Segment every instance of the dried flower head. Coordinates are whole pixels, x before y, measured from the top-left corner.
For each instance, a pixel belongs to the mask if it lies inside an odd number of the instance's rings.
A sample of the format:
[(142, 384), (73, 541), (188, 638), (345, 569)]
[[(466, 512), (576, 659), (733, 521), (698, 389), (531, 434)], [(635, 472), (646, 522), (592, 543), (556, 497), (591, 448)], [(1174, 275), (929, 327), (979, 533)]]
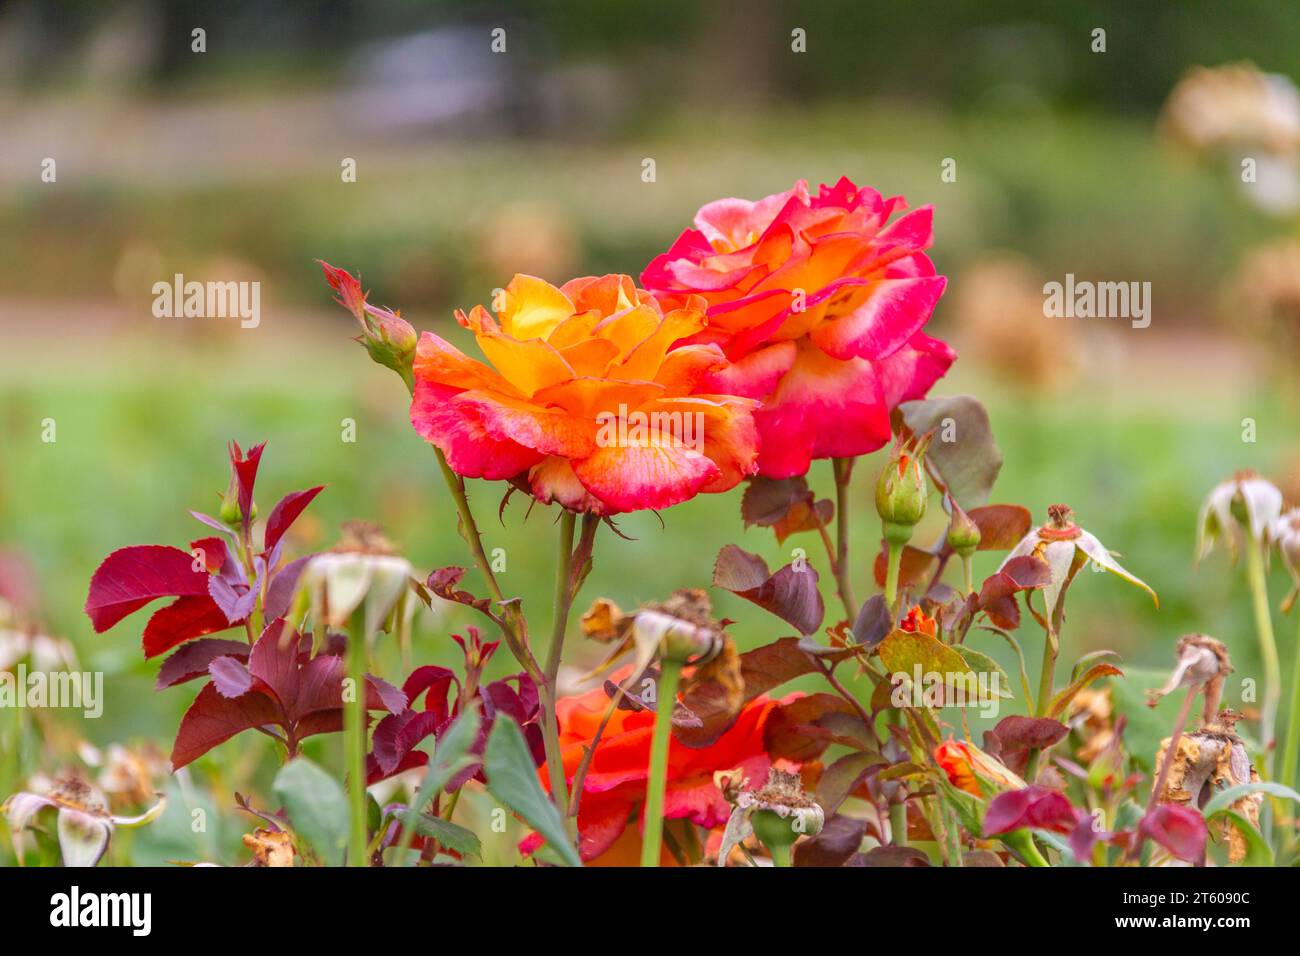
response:
[(1219, 537), (1223, 537), (1233, 561), (1237, 560), (1244, 538), (1262, 543), (1269, 542), (1271, 530), (1281, 515), (1283, 500), (1281, 490), (1252, 470), (1241, 470), (1214, 488), (1204, 501), (1198, 519), (1198, 538), (1196, 556), (1198, 562), (1210, 552)]
[(726, 825), (718, 855), (718, 864), (723, 867), (732, 849), (751, 835), (756, 835), (772, 852), (786, 850), (802, 835), (814, 836), (821, 831), (824, 821), (824, 813), (821, 807), (804, 792), (800, 775), (772, 767), (764, 786), (757, 790), (742, 790), (736, 798), (735, 807)]
[(150, 823), (161, 815), (166, 805), (166, 797), (158, 792), (156, 804), (138, 816), (118, 816), (110, 813), (104, 793), (79, 777), (70, 777), (56, 782), (48, 793), (18, 792), (9, 797), (0, 808), (5, 815), (12, 835), (16, 855), (21, 859), (23, 855), (21, 839), (24, 830), (31, 829), (46, 834), (51, 833), (45, 818), (52, 816), (64, 867), (93, 867), (103, 858), (115, 827), (135, 828)]

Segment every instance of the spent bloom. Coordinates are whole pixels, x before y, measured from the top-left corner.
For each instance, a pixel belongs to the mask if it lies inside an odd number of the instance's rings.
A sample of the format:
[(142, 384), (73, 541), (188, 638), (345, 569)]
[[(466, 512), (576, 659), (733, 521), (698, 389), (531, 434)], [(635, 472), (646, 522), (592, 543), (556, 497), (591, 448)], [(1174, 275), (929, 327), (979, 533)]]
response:
[(1276, 520), (1270, 533), (1273, 540), (1293, 581), (1294, 586), (1286, 601), (1285, 609), (1289, 609), (1293, 605), (1300, 590), (1300, 508), (1292, 508)]
[(510, 480), (545, 503), (556, 501), (570, 510), (607, 514), (672, 506), (703, 492), (725, 492), (754, 470), (757, 438), (752, 415), (755, 402), (704, 385), (708, 377), (729, 364), (717, 344), (694, 340), (709, 328), (702, 301), (692, 298), (666, 311), (626, 275), (577, 278), (558, 288), (531, 276), (517, 275), (498, 298), (496, 318), (481, 306), (455, 316), (473, 334), (488, 364), (467, 357), (445, 339), (427, 331), (421, 336), (415, 358), (411, 420), (417, 432), (443, 452), (451, 468), (464, 477)]
[(763, 787), (756, 790), (743, 790), (737, 795), (735, 807), (728, 820), (719, 850), (718, 865), (725, 866), (731, 850), (750, 835), (755, 835), (775, 854), (787, 849), (802, 835), (814, 836), (822, 830), (825, 816), (823, 808), (804, 792), (799, 774), (772, 768)]
[(1053, 612), (1077, 572), (1090, 560), (1099, 567), (1141, 588), (1151, 595), (1158, 607), (1158, 598), (1153, 589), (1118, 563), (1107, 548), (1093, 535), (1075, 524), (1071, 510), (1067, 505), (1057, 504), (1049, 507), (1049, 522), (1030, 531), (1008, 555), (999, 569), (1005, 568), (1011, 561), (1023, 556), (1034, 555), (1046, 561), (1050, 569), (1051, 579), (1043, 590), (1048, 612)]
[(1254, 541), (1267, 543), (1271, 531), (1281, 516), (1283, 496), (1278, 488), (1253, 470), (1242, 470), (1213, 489), (1202, 505), (1198, 520), (1197, 561), (1203, 558), (1212, 550), (1216, 539), (1223, 537), (1234, 562), (1240, 552), (1244, 534)]
[(159, 817), (165, 808), (167, 799), (161, 794), (156, 794), (157, 802), (142, 814), (134, 816), (119, 816), (111, 813), (103, 793), (93, 786), (76, 777), (58, 782), (48, 793), (18, 792), (9, 797), (0, 808), (6, 818), (15, 843), (15, 853), (21, 859), (23, 855), (20, 842), (22, 831), (31, 828), (49, 834), (46, 817), (52, 818), (63, 865), (70, 867), (92, 867), (98, 864), (108, 848), (115, 827), (133, 828), (148, 824)]
[(890, 439), (890, 412), (898, 403), (923, 397), (956, 359), (950, 346), (922, 332), (946, 284), (924, 252), (933, 241), (932, 209), (927, 205), (890, 220), (907, 207), (902, 197), (884, 198), (877, 191), (843, 178), (812, 196), (805, 181), (755, 202), (727, 197), (705, 205), (668, 251), (655, 258), (642, 274), (642, 283), (668, 308), (680, 308), (699, 295), (708, 303), (709, 324), (689, 341), (718, 344), (734, 364), (711, 373), (711, 389), (764, 401), (754, 416), (763, 441), (758, 465), (763, 475), (780, 478), (804, 474), (813, 458), (858, 456), (879, 449)]

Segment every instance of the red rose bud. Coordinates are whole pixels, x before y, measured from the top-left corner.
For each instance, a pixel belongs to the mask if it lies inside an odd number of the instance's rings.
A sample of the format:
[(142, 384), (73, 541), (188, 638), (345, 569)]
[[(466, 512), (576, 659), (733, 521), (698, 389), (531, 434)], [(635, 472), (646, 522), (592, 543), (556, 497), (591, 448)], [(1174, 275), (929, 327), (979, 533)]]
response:
[(368, 304), (357, 278), (345, 270), (336, 268), (322, 261), (321, 265), (328, 283), (338, 295), (336, 301), (351, 312), (363, 328), (363, 336), (359, 339), (375, 362), (398, 372), (409, 387), (413, 388), (413, 363), (419, 333), (396, 312)]
[(928, 433), (918, 439), (902, 442), (895, 446), (888, 461), (878, 477), (875, 495), (876, 507), (884, 525), (885, 540), (892, 544), (902, 544), (910, 540), (913, 528), (925, 514), (928, 492), (924, 471), (924, 456), (931, 437)]

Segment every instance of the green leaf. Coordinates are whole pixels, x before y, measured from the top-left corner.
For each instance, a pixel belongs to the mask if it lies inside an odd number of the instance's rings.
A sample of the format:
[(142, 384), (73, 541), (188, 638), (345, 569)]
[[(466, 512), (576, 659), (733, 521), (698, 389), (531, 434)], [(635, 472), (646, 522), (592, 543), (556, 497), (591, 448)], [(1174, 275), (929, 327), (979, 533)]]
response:
[(1279, 799), (1287, 799), (1300, 802), (1300, 794), (1291, 788), (1275, 782), (1257, 781), (1230, 787), (1217, 793), (1203, 808), (1203, 814), (1207, 820), (1215, 814), (1229, 808), (1242, 797), (1257, 792), (1262, 792)]
[(539, 783), (534, 762), (519, 726), (505, 714), (498, 714), (486, 746), (484, 761), (489, 791), (532, 826), (558, 852), (566, 863), (572, 866), (581, 866), (581, 860), (569, 839), (564, 820)]
[[(1224, 808), (1216, 811), (1215, 816), (1224, 816), (1243, 834), (1247, 845), (1246, 857), (1241, 864), (1247, 866), (1272, 867), (1274, 863), (1273, 852), (1256, 827), (1240, 814), (1233, 810)], [(1224, 791), (1225, 794), (1240, 787)], [(1207, 821), (1211, 815), (1207, 814)]]
[(878, 646), (878, 653), (889, 674), (903, 674), (914, 680), (918, 666), (923, 679), (932, 674), (942, 675), (944, 684), (952, 689), (965, 691), (969, 685), (964, 682), (974, 679), (975, 675), (965, 659), (952, 647), (927, 634), (897, 629), (887, 636)]
[(398, 811), (395, 815), (402, 825), (421, 835), (435, 840), (443, 847), (460, 854), (481, 857), (482, 851), (479, 839), (473, 832), (459, 825), (432, 815), (407, 809)]
[(1056, 719), (1063, 713), (1078, 692), (1094, 681), (1103, 677), (1114, 676), (1123, 676), (1123, 672), (1113, 665), (1105, 663), (1097, 663), (1088, 668), (1085, 672), (1052, 699), (1051, 703), (1046, 716)]
[(435, 742), (435, 749), (412, 807), (420, 810), (458, 774), (474, 763), (475, 759), (469, 752), (478, 734), (480, 719), (476, 704), (471, 703), (441, 735)]
[(299, 839), (308, 843), (322, 863), (331, 866), (342, 866), (348, 833), (349, 813), (345, 793), (337, 781), (317, 765), (304, 757), (297, 757), (285, 765), (278, 773), (273, 784), (274, 797), (284, 806), (295, 834)]
[[(976, 674), (986, 674), (995, 675), (997, 679), (996, 683), (998, 690), (996, 696), (1007, 700), (1014, 696), (1011, 686), (1011, 680), (1003, 668), (990, 656), (967, 646), (963, 645), (960, 652), (961, 656)], [(987, 683), (991, 685), (995, 682), (990, 678)]]

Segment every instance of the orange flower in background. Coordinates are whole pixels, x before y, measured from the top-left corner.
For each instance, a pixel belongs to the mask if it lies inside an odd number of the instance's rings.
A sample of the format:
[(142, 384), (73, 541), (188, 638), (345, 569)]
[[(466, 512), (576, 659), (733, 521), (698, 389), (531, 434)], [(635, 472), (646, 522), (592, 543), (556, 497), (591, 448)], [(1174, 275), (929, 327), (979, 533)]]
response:
[(954, 787), (981, 798), (987, 795), (980, 782), (982, 778), (998, 790), (1025, 788), (1025, 782), (1001, 763), (969, 742), (960, 742), (950, 739), (934, 749), (933, 756), (935, 762), (944, 772)]
[[(637, 865), (640, 853), (641, 814), (645, 799), (654, 712), (615, 710), (605, 729), (585, 777), (578, 816), (579, 848), (584, 861), (598, 865)], [(766, 751), (765, 732), (770, 719), (783, 705), (804, 695), (796, 692), (780, 700), (759, 697), (744, 706), (734, 724), (711, 745), (693, 750), (672, 737), (670, 745), (664, 808), (664, 819), (685, 819), (708, 829), (724, 827), (733, 809), (714, 782), (714, 772), (740, 770), (739, 776), (761, 783), (774, 763)], [(570, 784), (609, 704), (609, 696), (599, 687), (583, 695), (561, 699), (556, 705), (565, 775)], [(528, 853), (541, 843), (535, 835), (524, 842), (523, 849)], [(548, 787), (547, 771), (541, 767), (538, 778)], [(780, 764), (788, 770), (796, 767), (784, 759)], [(620, 680), (631, 669), (611, 676)]]
[(922, 332), (946, 284), (923, 251), (933, 242), (932, 209), (927, 205), (889, 220), (907, 208), (902, 197), (883, 198), (879, 192), (843, 179), (811, 196), (806, 182), (757, 201), (728, 198), (708, 203), (667, 252), (653, 259), (641, 280), (668, 309), (700, 295), (708, 302), (709, 326), (691, 341), (718, 343), (735, 365), (712, 373), (717, 390), (764, 401), (755, 417), (762, 439), (760, 471), (779, 479), (805, 473), (812, 458), (857, 456), (880, 448), (891, 438), (890, 411), (901, 402), (923, 397), (956, 359), (952, 348)]
[(481, 306), (455, 316), (473, 334), (488, 364), (469, 358), (437, 334), (423, 333), (416, 350), (411, 421), (420, 435), (443, 451), (452, 470), (465, 477), (512, 480), (543, 502), (557, 501), (568, 509), (606, 514), (672, 506), (702, 492), (726, 492), (755, 469), (757, 438), (751, 411), (758, 403), (701, 388), (706, 376), (729, 365), (717, 344), (681, 344), (708, 329), (702, 301), (691, 298), (666, 312), (628, 276), (612, 275), (574, 279), (559, 288), (532, 276), (516, 275), (499, 298), (496, 318)]

